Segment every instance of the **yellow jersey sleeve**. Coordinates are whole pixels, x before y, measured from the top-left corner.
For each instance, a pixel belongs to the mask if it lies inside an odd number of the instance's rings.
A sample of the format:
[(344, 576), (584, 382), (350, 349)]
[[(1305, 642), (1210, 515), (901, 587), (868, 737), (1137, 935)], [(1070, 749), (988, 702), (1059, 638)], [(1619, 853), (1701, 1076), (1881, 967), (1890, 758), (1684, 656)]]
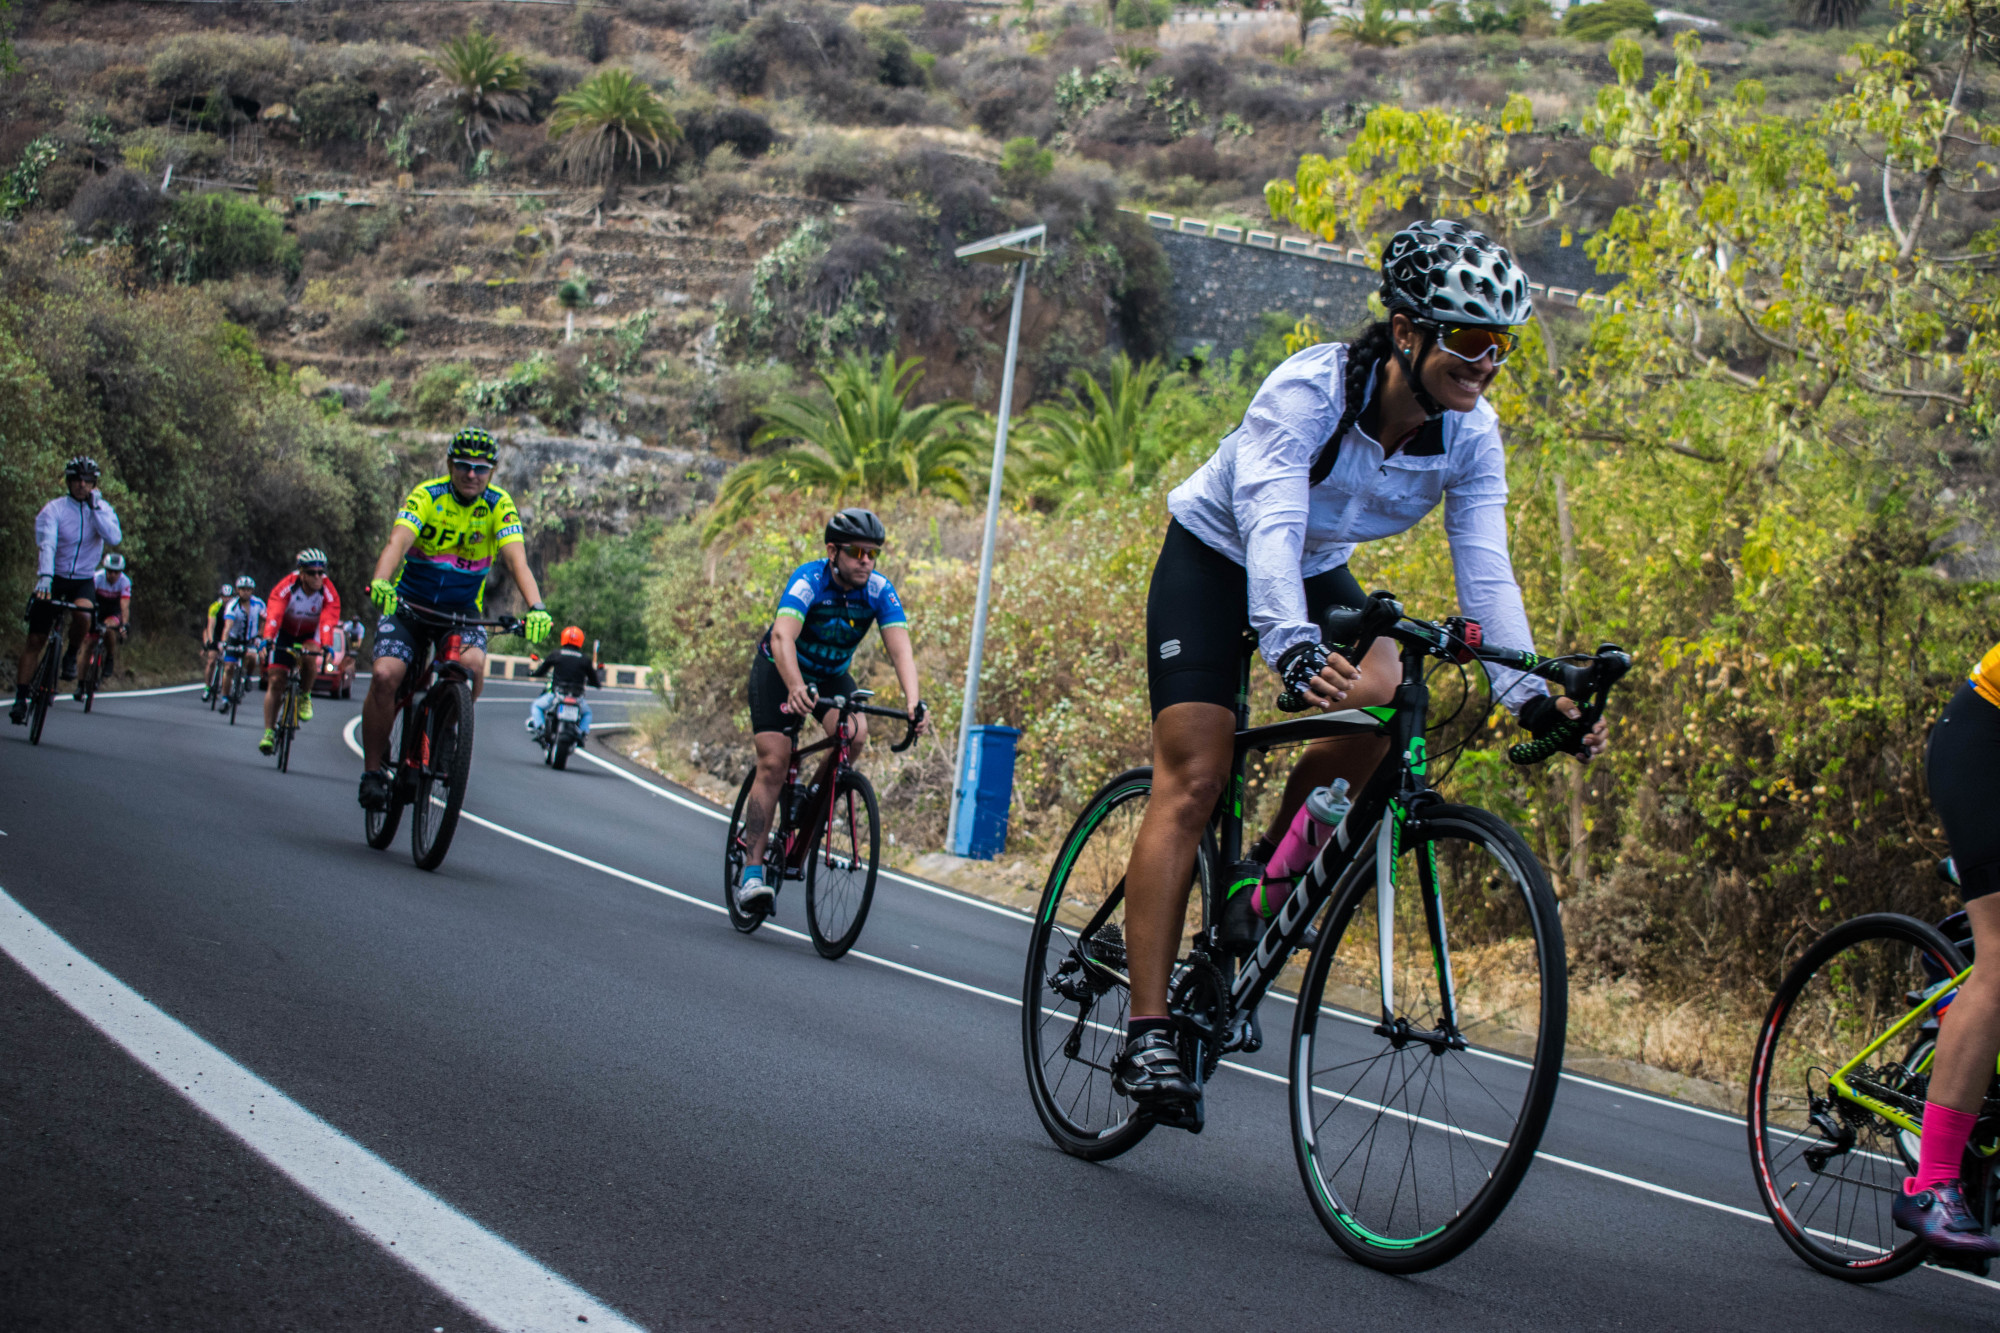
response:
[(1996, 644), (1980, 661), (1968, 678), (1978, 694), (1991, 703), (2000, 708), (2000, 644)]

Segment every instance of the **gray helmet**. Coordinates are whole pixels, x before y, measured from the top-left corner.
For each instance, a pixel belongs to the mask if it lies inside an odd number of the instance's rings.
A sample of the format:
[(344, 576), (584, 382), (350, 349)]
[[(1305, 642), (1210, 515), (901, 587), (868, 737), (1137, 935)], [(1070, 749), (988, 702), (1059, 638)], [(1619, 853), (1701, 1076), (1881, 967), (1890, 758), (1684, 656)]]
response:
[(319, 548), (310, 547), (302, 550), (296, 556), (297, 567), (302, 570), (309, 569), (323, 573), (328, 562), (325, 552)]
[(1426, 221), (1401, 230), (1388, 240), (1382, 253), (1382, 301), (1391, 313), (1401, 311), (1426, 320), (1499, 326), (1522, 324), (1534, 314), (1526, 277), (1507, 250), (1480, 233), (1451, 221)]
[(825, 526), (825, 540), (826, 544), (857, 543), (880, 545), (886, 543), (886, 530), (880, 519), (871, 511), (865, 508), (851, 507), (840, 511)]
[(238, 577), (235, 581), (234, 588), (238, 591), (254, 592), (257, 584), (252, 577), (246, 574)]

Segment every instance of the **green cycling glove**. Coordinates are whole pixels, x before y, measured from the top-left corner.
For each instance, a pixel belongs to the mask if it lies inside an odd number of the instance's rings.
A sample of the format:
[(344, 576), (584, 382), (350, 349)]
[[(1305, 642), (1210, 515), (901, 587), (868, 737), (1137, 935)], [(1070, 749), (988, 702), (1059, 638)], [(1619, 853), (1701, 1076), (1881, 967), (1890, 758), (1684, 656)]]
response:
[(395, 585), (388, 580), (374, 579), (370, 586), (370, 598), (384, 615), (393, 615), (398, 605), (398, 598)]
[(531, 608), (525, 620), (526, 637), (532, 644), (541, 644), (546, 642), (552, 633), (553, 625), (552, 617), (540, 603)]

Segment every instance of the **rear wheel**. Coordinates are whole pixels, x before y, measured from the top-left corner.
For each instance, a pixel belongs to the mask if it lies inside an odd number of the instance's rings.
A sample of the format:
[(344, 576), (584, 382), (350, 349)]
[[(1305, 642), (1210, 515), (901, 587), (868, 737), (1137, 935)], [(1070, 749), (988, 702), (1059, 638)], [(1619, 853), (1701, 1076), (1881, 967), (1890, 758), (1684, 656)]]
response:
[(470, 685), (456, 680), (438, 682), (426, 696), (421, 734), (426, 746), (412, 807), (412, 846), (415, 862), (421, 869), (434, 870), (445, 858), (458, 821), (468, 783), (473, 744), (473, 715)]
[(221, 706), (222, 665), (218, 662), (210, 668), (206, 682), (207, 706), (214, 712)]
[(815, 830), (813, 844), (807, 853), (805, 870), (808, 926), (816, 949), (824, 958), (838, 959), (851, 948), (863, 929), (877, 881), (880, 831), (876, 797), (865, 775), (844, 769), (837, 775), (829, 822)]
[(559, 771), (566, 768), (567, 760), (573, 748), (573, 744), (567, 736), (560, 736), (555, 743), (551, 760), (552, 766)]
[[(1129, 1017), (1129, 985), (1123, 929), (1126, 866), (1150, 797), (1152, 768), (1141, 766), (1111, 779), (1089, 801), (1059, 850), (1035, 916), (1023, 986), (1023, 1050), (1031, 1097), (1046, 1131), (1065, 1152), (1091, 1160), (1106, 1160), (1129, 1150), (1148, 1134), (1154, 1123), (1112, 1087), (1111, 1067), (1124, 1045)], [(1201, 929), (1203, 908), (1213, 886), (1213, 857), (1205, 841), (1197, 857), (1182, 934), (1182, 966), (1176, 969), (1176, 991), (1184, 990), (1188, 949)]]
[[(1934, 927), (1910, 917), (1874, 913), (1841, 923), (1813, 945), (1781, 981), (1756, 1046), (1751, 1074), (1748, 1130), (1755, 1177), (1762, 1199), (1788, 1246), (1818, 1271), (1854, 1282), (1875, 1282), (1903, 1274), (1923, 1260), (1923, 1242), (1895, 1228), (1889, 1208), (1905, 1176), (1914, 1172), (1919, 1137), (1833, 1090), (1829, 1078), (1967, 964), (1961, 952)], [(1849, 1074), (1850, 1087), (1864, 1080), (1872, 1097), (1921, 1119), (1935, 1020), (1917, 1024)]]
[(1398, 841), (1387, 953), (1391, 1018), (1383, 1022), (1383, 935), (1376, 875), (1360, 873), (1331, 905), (1300, 989), (1294, 1024), (1291, 1100), (1296, 1159), (1314, 1209), (1336, 1244), (1361, 1263), (1389, 1272), (1416, 1272), (1446, 1262), (1474, 1242), (1499, 1217), (1534, 1158), (1558, 1085), (1565, 1038), (1567, 994), (1565, 950), (1554, 898), (1539, 862), (1510, 827), (1484, 810), (1439, 804), (1381, 833)]
[[(735, 891), (746, 862), (744, 831), (750, 794), (755, 780), (756, 771), (754, 766), (741, 785), (732, 811), (725, 851), (725, 871), (723, 885), (723, 896), (732, 925), (739, 931), (747, 934), (756, 930), (770, 914), (767, 909), (746, 913), (738, 908)], [(780, 882), (767, 866), (767, 882), (775, 889)], [(769, 832), (769, 842), (777, 839), (778, 831), (774, 826)]]

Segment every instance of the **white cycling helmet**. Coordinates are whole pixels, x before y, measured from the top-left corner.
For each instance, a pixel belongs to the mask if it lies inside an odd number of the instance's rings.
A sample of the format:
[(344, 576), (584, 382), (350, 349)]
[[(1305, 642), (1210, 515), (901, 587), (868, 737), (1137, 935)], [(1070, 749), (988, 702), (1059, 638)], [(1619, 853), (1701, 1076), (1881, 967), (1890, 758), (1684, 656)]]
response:
[(1382, 253), (1382, 300), (1390, 313), (1401, 311), (1431, 321), (1511, 327), (1526, 321), (1534, 314), (1527, 279), (1506, 249), (1480, 233), (1450, 221), (1426, 221), (1401, 230), (1389, 239)]
[(122, 554), (110, 553), (104, 557), (103, 567), (107, 572), (114, 573), (122, 572), (126, 567), (126, 559)]

